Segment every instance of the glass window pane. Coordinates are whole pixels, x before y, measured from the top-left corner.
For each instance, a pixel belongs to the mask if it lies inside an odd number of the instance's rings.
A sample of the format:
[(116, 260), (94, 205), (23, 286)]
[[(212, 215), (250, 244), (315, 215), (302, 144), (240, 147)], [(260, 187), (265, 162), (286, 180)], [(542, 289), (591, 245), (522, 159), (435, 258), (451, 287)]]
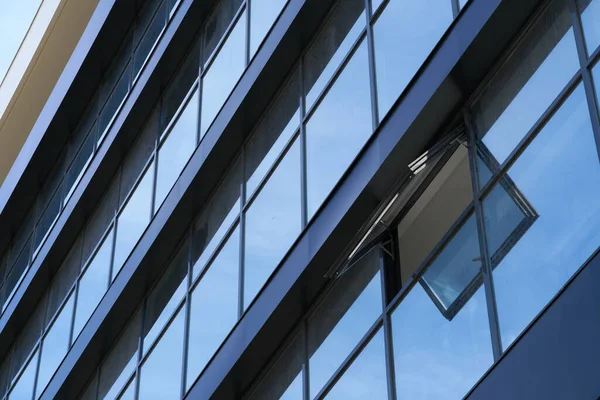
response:
[[(475, 129), (484, 146), (485, 153), (493, 161), (487, 167), (503, 163), (517, 145), (563, 89), (579, 68), (579, 63), (573, 31), (570, 25), (570, 15), (565, 1), (554, 1), (544, 12), (523, 41), (503, 66), (479, 100), (472, 106)], [(480, 178), (481, 185), (486, 183)]]
[(385, 354), (383, 330), (380, 329), (340, 378), (331, 390), (324, 398), (328, 400), (364, 399), (381, 400), (388, 399), (387, 388)]
[(65, 180), (65, 199), (69, 199), (75, 187), (83, 175), (88, 165), (92, 158), (94, 150), (95, 136), (89, 134), (73, 161), (67, 172)]
[(113, 228), (108, 233), (80, 279), (78, 287), (78, 293), (73, 334), (75, 340), (90, 317), (104, 295), (108, 287), (110, 276), (110, 267), (113, 239)]
[(43, 296), (21, 332), (14, 346), (13, 357), (11, 372), (11, 380), (13, 380), (21, 368), (25, 363), (40, 338), (45, 326), (44, 315), (46, 304), (46, 296)]
[(181, 386), (184, 333), (184, 312), (180, 311), (149, 356), (141, 367), (140, 373), (139, 394), (139, 399), (158, 400), (173, 399), (180, 398)]
[(244, 71), (245, 67), (246, 12), (243, 12), (225, 43), (216, 56), (202, 80), (202, 95), (201, 126), (201, 137), (205, 134), (232, 91), (238, 80)]
[(137, 365), (139, 336), (141, 328), (141, 312), (137, 312), (133, 317), (116, 344), (111, 350), (100, 368), (100, 377), (98, 387), (98, 400), (110, 400), (115, 399), (118, 394), (134, 372)]
[(250, 400), (303, 400), (303, 379), (302, 365), (304, 361), (304, 345), (305, 341), (304, 330), (301, 330), (283, 352), (272, 366), (268, 369), (267, 374), (260, 382), (258, 386), (253, 390), (248, 398)]
[(192, 248), (193, 278), (195, 279), (204, 268), (206, 264), (215, 251), (227, 232), (238, 216), (240, 211), (240, 203), (241, 167), (239, 159), (227, 174), (224, 180), (216, 191), (206, 208), (202, 212), (199, 219), (196, 223), (194, 229), (192, 243)]
[(3, 361), (0, 365), (0, 397), (3, 397), (8, 387), (9, 381), (10, 368), (11, 358), (10, 348)]
[(600, 1), (596, 0), (577, 0), (577, 4), (579, 11), (581, 14), (581, 20), (588, 54), (592, 54), (596, 49), (600, 43)]
[(101, 112), (98, 120), (99, 130), (98, 128), (99, 133), (98, 142), (100, 142), (103, 138), (106, 130), (113, 119), (113, 118), (128, 94), (131, 80), (131, 64), (128, 64), (121, 77)]
[(336, 184), (372, 133), (370, 90), (366, 41), (359, 47), (307, 123), (306, 128), (308, 211), (309, 218), (313, 216), (326, 197)]
[(219, 347), (238, 319), (239, 241), (239, 229), (235, 229), (192, 293), (191, 298), (190, 325), (188, 349), (187, 388), (191, 386)]
[(163, 1), (150, 24), (145, 32), (134, 53), (133, 77), (136, 77), (138, 73), (141, 69), (158, 39), (162, 31), (166, 24), (167, 12), (167, 1)]
[(250, 52), (252, 58), (261, 43), (279, 15), (287, 2), (287, 0), (251, 0), (250, 15)]
[(39, 221), (35, 231), (35, 237), (33, 245), (34, 252), (38, 252), (39, 248), (49, 231), (53, 226), (58, 217), (61, 210), (62, 194), (62, 189), (59, 187), (44, 212)]
[(244, 307), (246, 309), (258, 292), (263, 286), (301, 231), (301, 199), (300, 142), (296, 140), (252, 203), (245, 216), (246, 225), (245, 240)]
[(70, 330), (73, 313), (73, 295), (67, 301), (43, 340), (41, 354), (36, 390), (36, 398), (40, 397), (46, 386), (66, 355), (69, 349)]
[(132, 380), (129, 384), (126, 390), (119, 396), (119, 400), (135, 400), (135, 380)]
[(299, 106), (300, 98), (298, 76), (295, 70), (291, 78), (284, 87), (272, 106), (267, 112), (255, 130), (246, 148), (245, 157), (246, 191), (248, 199), (253, 193), (277, 158), (299, 127), (300, 119)]
[(21, 253), (16, 261), (12, 267), (12, 270), (8, 274), (6, 278), (5, 285), (5, 289), (6, 301), (4, 304), (3, 311), (18, 288), (20, 283), (28, 270), (32, 244), (31, 240), (29, 240), (24, 247)]
[[(600, 195), (600, 168), (584, 90), (580, 84), (512, 166), (508, 172), (508, 177), (514, 184), (514, 191), (492, 191), (483, 204), (487, 236), (495, 239), (488, 245), (495, 247), (505, 238), (510, 243), (496, 260), (497, 266), (493, 273), (502, 341), (506, 349), (514, 340), (596, 249), (600, 243), (600, 208), (597, 200)], [(513, 201), (523, 210), (533, 214), (526, 231), (521, 230), (518, 235), (506, 235), (517, 223)]]
[(600, 84), (600, 63), (596, 63), (592, 70), (592, 75), (594, 83), (597, 102), (598, 100), (600, 103), (600, 94), (598, 89)]
[(154, 171), (154, 162), (151, 162), (144, 175), (117, 219), (117, 231), (112, 278), (114, 280), (132, 250), (145, 230), (150, 220)]
[(175, 114), (182, 104), (187, 94), (199, 75), (199, 59), (200, 55), (199, 42), (199, 38), (192, 46), (183, 64), (179, 69), (176, 76), (165, 91), (161, 106), (161, 124), (160, 131), (162, 132), (166, 126), (170, 123)]
[(218, 2), (216, 8), (204, 28), (204, 38), (203, 61), (204, 65), (208, 59), (212, 54), (234, 17), (242, 2), (242, 0), (223, 0)]
[(309, 49), (304, 57), (304, 84), (306, 109), (309, 110), (325, 87), (327, 83), (357, 40), (365, 25), (364, 0), (343, 0), (337, 7), (319, 35)]
[(113, 180), (100, 202), (96, 204), (94, 213), (89, 219), (85, 228), (82, 255), (83, 264), (87, 261), (98, 244), (100, 243), (110, 224), (114, 220), (118, 204), (119, 176), (117, 175)]
[(187, 277), (189, 249), (189, 244), (187, 240), (177, 253), (174, 259), (170, 263), (157, 285), (153, 289), (146, 302), (144, 318), (143, 347), (146, 352), (162, 330), (178, 307), (185, 296), (187, 288)]
[(466, 394), (493, 362), (485, 295), (480, 272), (481, 265), (475, 218), (471, 217), (460, 229), (401, 302), (392, 315), (393, 340), (396, 380), (399, 398), (459, 399)]
[(157, 107), (147, 121), (145, 126), (127, 155), (125, 160), (122, 165), (121, 180), (119, 194), (119, 205), (123, 204), (140, 176), (143, 172), (145, 166), (155, 150), (159, 134), (159, 129), (158, 125), (160, 109)]
[(33, 395), (33, 386), (34, 388), (36, 370), (38, 362), (38, 352), (37, 349), (26, 367), (16, 383), (10, 392), (8, 396), (8, 400), (24, 400), (31, 399)]
[(424, 0), (416, 1), (392, 0), (387, 5), (373, 27), (373, 33), (379, 113), (380, 119), (384, 117), (406, 87), (440, 39), (454, 18), (450, 0)]
[(327, 382), (382, 313), (382, 302), (381, 283), (379, 269), (379, 255), (377, 249), (371, 251), (341, 277), (325, 298), (308, 322), (308, 349), (309, 353), (310, 397), (314, 398), (323, 388)]
[(372, 14), (374, 14), (379, 8), (383, 2), (383, 0), (371, 0), (372, 8)]
[(196, 91), (178, 118), (161, 147), (159, 151), (156, 190), (155, 211), (159, 208), (181, 173), (196, 147), (198, 111), (198, 92)]

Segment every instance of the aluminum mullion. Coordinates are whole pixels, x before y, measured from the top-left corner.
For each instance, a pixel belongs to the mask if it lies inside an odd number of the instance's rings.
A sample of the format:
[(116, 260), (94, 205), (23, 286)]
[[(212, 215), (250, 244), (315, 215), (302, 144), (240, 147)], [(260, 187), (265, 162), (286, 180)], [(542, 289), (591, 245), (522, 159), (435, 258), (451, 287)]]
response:
[(371, 101), (372, 130), (375, 131), (379, 122), (379, 117), (377, 87), (376, 75), (375, 54), (373, 32), (373, 24), (371, 24), (372, 14), (372, 0), (365, 0), (366, 20), (366, 35), (368, 54), (368, 61)]
[(301, 331), (303, 344), (302, 348), (303, 354), (303, 360), (301, 372), (302, 374), (302, 390), (303, 400), (310, 400), (310, 382), (309, 375), (310, 371), (309, 360), (309, 354), (308, 347), (309, 349), (308, 338), (308, 318), (303, 318)]
[(569, 8), (579, 59), (583, 84), (590, 116), (596, 149), (600, 159), (600, 117), (598, 109), (598, 103), (594, 88), (592, 76), (590, 70), (591, 66), (588, 64), (588, 60), (583, 29), (582, 24), (575, 0), (569, 0)]
[[(140, 320), (140, 330), (138, 336), (137, 360), (134, 372), (134, 380), (133, 384), (135, 385), (134, 390), (134, 400), (139, 400), (139, 392), (140, 380), (139, 378), (141, 365), (144, 353), (143, 344), (143, 333), (145, 326), (146, 313), (147, 305), (147, 296), (143, 301), (141, 307), (138, 312), (141, 312)], [(123, 337), (123, 333), (125, 333), (128, 328), (127, 325), (122, 333), (121, 337)], [(117, 344), (121, 338), (120, 338), (115, 341)], [(124, 388), (126, 388), (128, 384), (124, 384)], [(135, 319), (135, 312), (132, 314)]]
[(467, 109), (464, 114), (465, 126), (468, 139), (468, 155), (471, 173), (471, 183), (474, 196), (474, 201), (478, 240), (482, 265), (483, 285), (484, 285), (490, 332), (492, 349), (494, 361), (498, 361), (502, 353), (502, 345), (499, 322), (493, 278), (493, 273), (491, 264), (491, 260), (488, 249), (482, 204), (482, 200), (478, 195), (480, 191), (479, 182), (479, 176), (477, 170), (476, 136), (471, 123), (471, 117)]
[(300, 130), (299, 134), (300, 142), (300, 150), (301, 192), (301, 220), (302, 232), (307, 225), (308, 221), (308, 192), (307, 169), (307, 158), (306, 135), (306, 129), (304, 119), (306, 112), (306, 106), (304, 86), (304, 65), (303, 61), (303, 56), (300, 60), (298, 68), (298, 80), (299, 90)]
[(459, 0), (448, 0), (451, 2), (451, 6), (453, 15), (453, 18), (456, 18), (458, 15), (460, 11), (460, 9)]
[(389, 284), (386, 278), (387, 276), (386, 270), (395, 266), (395, 264), (386, 262), (389, 259), (387, 253), (380, 248), (378, 248), (379, 256), (382, 293), (383, 326), (384, 336), (384, 347), (386, 370), (386, 377), (388, 397), (389, 400), (395, 400), (397, 397), (396, 391), (395, 372), (393, 346), (393, 340), (390, 313), (385, 311), (388, 301), (387, 296)]
[(246, 13), (246, 22), (245, 45), (245, 66), (248, 67), (250, 60), (250, 45), (251, 25), (250, 27), (251, 21), (251, 0), (243, 0), (246, 7), (247, 12)]
[(188, 351), (189, 349), (189, 336), (191, 316), (191, 302), (192, 280), (192, 237), (192, 229), (190, 226), (189, 239), (184, 239), (184, 241), (189, 240), (188, 244), (187, 267), (187, 277), (186, 275), (187, 285), (184, 301), (184, 310), (185, 314), (184, 319), (184, 330), (182, 362), (182, 369), (181, 367), (182, 374), (181, 379), (180, 398), (184, 398), (186, 393), (187, 379)]
[(240, 159), (241, 159), (241, 172), (242, 178), (240, 184), (240, 200), (239, 223), (239, 254), (238, 265), (239, 269), (238, 282), (238, 320), (240, 319), (244, 311), (244, 295), (245, 273), (245, 214), (244, 209), (246, 198), (246, 153), (245, 148), (242, 148)]

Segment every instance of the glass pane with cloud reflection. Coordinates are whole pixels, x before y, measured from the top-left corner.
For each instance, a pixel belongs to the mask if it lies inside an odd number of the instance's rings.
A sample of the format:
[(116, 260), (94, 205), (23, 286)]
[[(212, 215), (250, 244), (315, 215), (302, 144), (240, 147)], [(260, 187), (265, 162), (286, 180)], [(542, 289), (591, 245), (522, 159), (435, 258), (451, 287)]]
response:
[(391, 0), (385, 7), (373, 27), (373, 33), (379, 113), (380, 120), (384, 117), (438, 42), (453, 19), (452, 9), (450, 0), (421, 0), (417, 1)]
[(344, 173), (372, 133), (372, 127), (370, 93), (367, 52), (367, 44), (363, 41), (306, 124), (307, 189), (309, 218), (313, 216), (316, 211)]
[[(584, 90), (581, 83), (534, 139), (529, 146), (507, 173), (538, 216), (531, 226), (504, 257), (493, 273), (502, 341), (506, 349), (514, 340), (560, 289), (573, 274), (600, 245), (600, 203), (600, 167)], [(486, 230), (493, 236), (496, 230), (503, 228), (506, 205), (500, 199), (490, 195), (483, 203)]]
[(577, 5), (580, 13), (582, 26), (586, 43), (588, 55), (591, 55), (597, 48), (600, 43), (600, 0), (577, 0)]

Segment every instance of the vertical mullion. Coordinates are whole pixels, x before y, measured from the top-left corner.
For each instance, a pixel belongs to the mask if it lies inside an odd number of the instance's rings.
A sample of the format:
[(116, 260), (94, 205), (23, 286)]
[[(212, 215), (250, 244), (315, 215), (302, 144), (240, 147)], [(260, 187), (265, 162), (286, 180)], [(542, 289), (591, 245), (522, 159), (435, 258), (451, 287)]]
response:
[(300, 132), (299, 134), (301, 158), (300, 162), (301, 178), (301, 225), (303, 229), (307, 226), (308, 220), (308, 208), (307, 173), (307, 158), (306, 135), (305, 122), (306, 106), (304, 93), (304, 67), (303, 63), (304, 57), (301, 56), (298, 67), (299, 100), (300, 116)]
[(384, 346), (385, 356), (388, 399), (393, 400), (397, 398), (396, 392), (395, 371), (393, 353), (393, 348), (392, 331), (390, 317), (386, 310), (388, 301), (387, 295), (389, 286), (386, 277), (387, 275), (386, 270), (394, 267), (394, 263), (388, 262), (388, 255), (380, 246), (377, 251), (379, 252), (380, 270), (382, 290), (382, 306), (383, 314), (382, 318), (383, 322), (384, 338)]
[(459, 10), (460, 12), (459, 0), (448, 0), (451, 2), (451, 6), (453, 15), (453, 18), (455, 18), (458, 16)]
[(310, 400), (310, 389), (309, 370), (308, 331), (308, 322), (307, 318), (303, 318), (302, 326), (301, 328), (303, 336), (303, 353), (302, 374), (303, 400)]
[(240, 202), (239, 219), (238, 230), (239, 228), (239, 265), (238, 288), (238, 319), (241, 318), (244, 311), (244, 297), (245, 263), (245, 214), (244, 210), (246, 202), (246, 173), (245, 160), (246, 156), (245, 147), (243, 147), (240, 158), (241, 162)]
[(468, 153), (471, 175), (471, 179), (477, 227), (477, 231), (482, 265), (482, 271), (488, 315), (494, 361), (498, 361), (502, 353), (502, 346), (497, 308), (491, 263), (487, 243), (485, 227), (483, 216), (482, 202), (479, 195), (480, 190), (477, 170), (476, 137), (471, 124), (470, 114), (468, 110), (463, 114), (467, 135)]
[(249, 64), (250, 60), (250, 24), (251, 0), (245, 0), (246, 12), (246, 24), (245, 47), (245, 58), (246, 64), (245, 62), (246, 68)]
[(202, 119), (201, 112), (203, 95), (202, 97), (203, 81), (202, 74), (204, 67), (204, 62), (203, 58), (204, 50), (204, 33), (203, 28), (201, 28), (198, 40), (200, 42), (198, 48), (199, 56), (198, 75), (198, 105), (197, 110), (198, 114), (197, 123), (197, 135), (196, 142), (197, 148), (201, 141), (202, 130), (201, 127)]
[(193, 224), (190, 228), (188, 243), (187, 268), (187, 277), (186, 275), (187, 285), (184, 302), (183, 309), (185, 313), (184, 320), (184, 329), (182, 366), (181, 371), (182, 371), (181, 384), (181, 393), (180, 398), (184, 397), (186, 392), (187, 380), (188, 351), (189, 349), (189, 336), (191, 316), (191, 305), (192, 275), (192, 252)]
[[(143, 331), (144, 333), (147, 305), (147, 296), (143, 301), (141, 309), (141, 318), (140, 329), (138, 338), (137, 361), (133, 379), (134, 391), (134, 399), (136, 400), (139, 398), (140, 376), (140, 372), (144, 349), (143, 348), (143, 337), (144, 339)], [(135, 313), (134, 316), (135, 319)]]
[(574, 0), (569, 0), (569, 6), (571, 19), (579, 58), (581, 73), (587, 101), (597, 152), (600, 159), (600, 117), (598, 109), (598, 102), (595, 94), (594, 85), (590, 71), (587, 65), (587, 53), (584, 35), (580, 17), (577, 7)]
[(368, 47), (369, 71), (371, 101), (372, 128), (373, 132), (377, 127), (379, 120), (379, 116), (377, 100), (376, 75), (375, 66), (374, 44), (372, 24), (371, 25), (372, 13), (371, 0), (365, 0), (366, 18), (366, 35)]
[(164, 110), (164, 102), (161, 101), (159, 104), (158, 117), (158, 121), (159, 121), (155, 138), (154, 161), (154, 167), (153, 165), (154, 172), (152, 188), (151, 195), (151, 203), (149, 219), (149, 223), (156, 211), (156, 195), (157, 183), (159, 155), (159, 150), (161, 134), (161, 126), (160, 122), (163, 118)]

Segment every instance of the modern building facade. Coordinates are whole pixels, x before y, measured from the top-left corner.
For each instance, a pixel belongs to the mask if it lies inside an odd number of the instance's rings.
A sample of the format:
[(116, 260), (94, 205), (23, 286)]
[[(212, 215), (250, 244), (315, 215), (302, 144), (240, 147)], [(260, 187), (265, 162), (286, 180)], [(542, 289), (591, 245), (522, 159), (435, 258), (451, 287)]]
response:
[(600, 257), (600, 120), (595, 85), (599, 78), (600, 0), (105, 0), (100, 1), (0, 190), (0, 399), (461, 399), (583, 399), (600, 397)]

